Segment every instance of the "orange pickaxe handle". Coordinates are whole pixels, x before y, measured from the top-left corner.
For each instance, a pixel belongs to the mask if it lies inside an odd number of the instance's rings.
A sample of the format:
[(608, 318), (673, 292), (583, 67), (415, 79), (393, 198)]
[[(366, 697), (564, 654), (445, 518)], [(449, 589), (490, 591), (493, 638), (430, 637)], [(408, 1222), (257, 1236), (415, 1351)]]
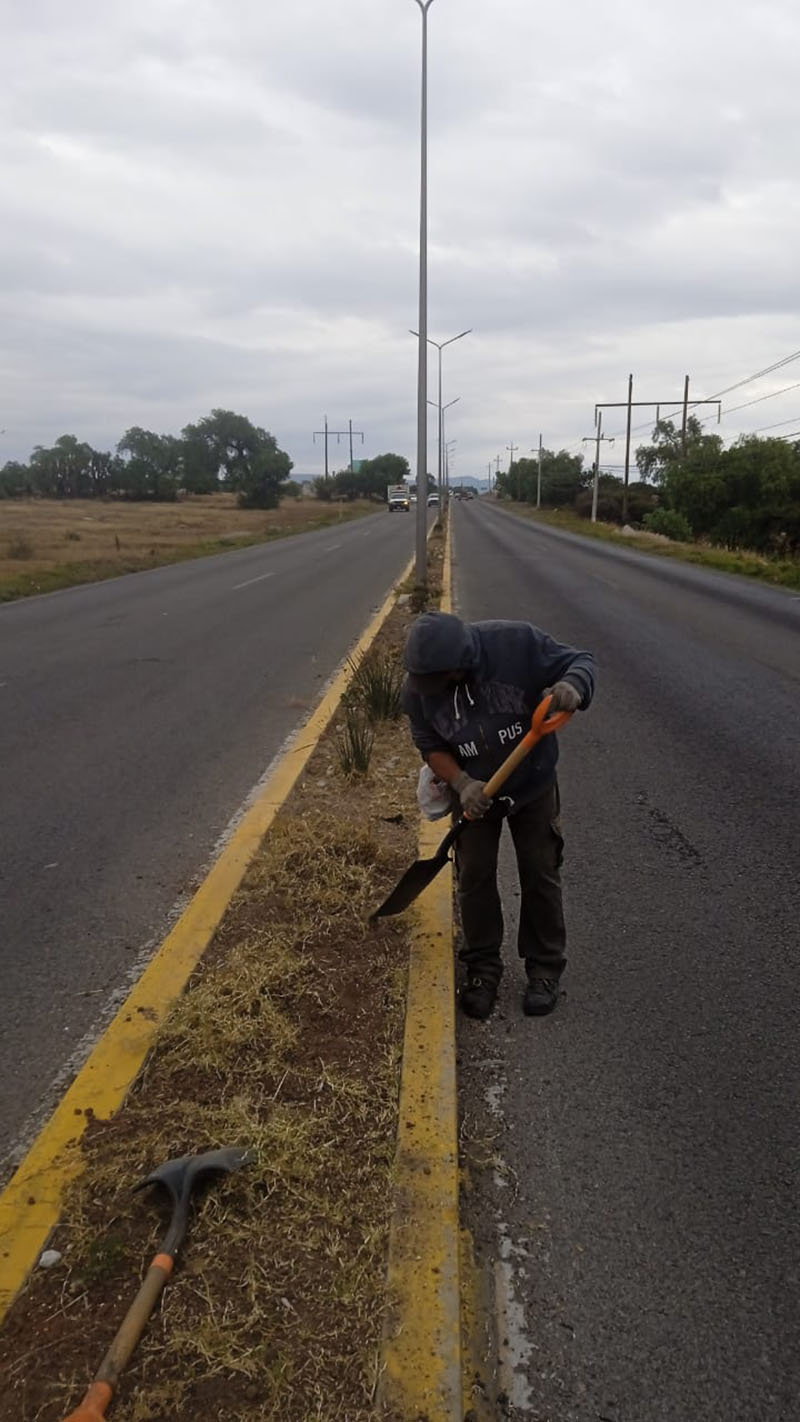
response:
[(553, 716), (548, 715), (553, 696), (546, 696), (539, 704), (534, 711), (531, 728), (495, 773), (485, 785), (483, 793), (489, 799), (493, 799), (523, 760), (543, 737), (560, 729), (570, 718), (573, 713), (565, 711), (557, 712)]

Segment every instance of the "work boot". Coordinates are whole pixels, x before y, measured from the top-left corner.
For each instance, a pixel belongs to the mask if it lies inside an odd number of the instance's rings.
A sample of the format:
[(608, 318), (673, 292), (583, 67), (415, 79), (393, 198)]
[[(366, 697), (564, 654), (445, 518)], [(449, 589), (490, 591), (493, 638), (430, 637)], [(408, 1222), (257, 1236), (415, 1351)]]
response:
[(559, 992), (558, 980), (539, 977), (530, 977), (523, 1001), (523, 1010), (526, 1015), (536, 1016), (549, 1014), (557, 1007)]
[(498, 983), (491, 978), (483, 977), (476, 971), (472, 971), (468, 975), (465, 985), (461, 989), (459, 1000), (462, 1011), (468, 1016), (474, 1019), (485, 1020), (491, 1015), (495, 1005), (498, 987)]

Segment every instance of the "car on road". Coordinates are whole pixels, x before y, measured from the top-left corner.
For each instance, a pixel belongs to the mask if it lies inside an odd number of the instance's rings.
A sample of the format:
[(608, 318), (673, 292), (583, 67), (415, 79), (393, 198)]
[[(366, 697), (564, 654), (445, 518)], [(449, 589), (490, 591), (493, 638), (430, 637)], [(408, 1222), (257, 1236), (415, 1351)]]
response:
[(428, 495), (427, 503), (428, 507), (438, 506), (439, 498), (437, 493), (432, 493)]
[(392, 486), (387, 487), (387, 499), (389, 511), (409, 511), (410, 505), (409, 492), (408, 487), (404, 484)]

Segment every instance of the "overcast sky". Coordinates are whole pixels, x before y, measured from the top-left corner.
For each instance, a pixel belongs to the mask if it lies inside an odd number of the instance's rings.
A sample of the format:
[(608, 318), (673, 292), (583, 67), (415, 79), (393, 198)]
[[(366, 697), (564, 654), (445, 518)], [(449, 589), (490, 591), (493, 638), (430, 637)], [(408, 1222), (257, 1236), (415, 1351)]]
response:
[[(272, 431), (303, 473), (321, 470), (321, 447), (310, 438), (327, 413), (334, 428), (364, 430), (364, 454), (415, 450), (416, 342), (406, 331), (417, 324), (420, 12), (411, 0), (2, 0), (0, 360), (0, 462), (68, 431), (107, 449), (133, 424), (172, 433), (215, 406), (233, 407)], [(632, 370), (638, 399), (678, 396), (689, 371), (695, 396), (710, 395), (800, 347), (799, 5), (796, 0), (579, 0), (545, 6), (528, 0), (435, 0), (430, 13), (430, 334), (441, 341), (471, 325), (475, 332), (446, 353), (445, 400), (459, 396), (447, 432), (458, 440), (456, 474), (480, 474), (507, 445), (567, 447), (592, 432), (594, 401), (623, 400)], [(728, 436), (787, 420), (774, 434), (800, 429), (800, 388), (725, 419)], [(735, 405), (800, 380), (800, 361), (728, 398)]]

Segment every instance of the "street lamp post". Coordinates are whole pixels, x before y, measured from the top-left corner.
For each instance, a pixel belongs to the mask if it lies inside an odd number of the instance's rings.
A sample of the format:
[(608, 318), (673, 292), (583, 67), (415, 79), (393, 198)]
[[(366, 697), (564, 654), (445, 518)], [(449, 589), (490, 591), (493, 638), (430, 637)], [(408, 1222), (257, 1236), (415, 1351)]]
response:
[(444, 448), (445, 470), (445, 483), (449, 499), (450, 477), (450, 465), (451, 449), (457, 445), (458, 441), (454, 439), (445, 443)]
[(427, 589), (427, 497), (421, 498), (421, 489), (427, 490), (427, 213), (427, 28), (428, 11), (434, 0), (415, 0), (421, 12), (422, 24), (421, 117), (420, 245), (419, 312), (417, 418), (417, 517), (416, 540), (416, 584), (419, 589)]
[(440, 510), (444, 505), (445, 488), (444, 461), (444, 455), (445, 443), (444, 439), (445, 425), (444, 417), (445, 411), (459, 401), (461, 397), (456, 397), (445, 405), (441, 404), (441, 384), (439, 403), (429, 400), (428, 404), (438, 408), (439, 414), (439, 465), (438, 490), (440, 505)]
[[(427, 343), (435, 347), (438, 352), (438, 407), (439, 411), (438, 434), (438, 485), (440, 494), (443, 486), (444, 438), (444, 424), (442, 416), (442, 410), (448, 407), (442, 405), (442, 353), (445, 348), (472, 333), (472, 328), (470, 328), (440, 344), (427, 336)], [(419, 332), (411, 330), (411, 334), (419, 339)], [(432, 401), (427, 402), (431, 405), (436, 403)]]

